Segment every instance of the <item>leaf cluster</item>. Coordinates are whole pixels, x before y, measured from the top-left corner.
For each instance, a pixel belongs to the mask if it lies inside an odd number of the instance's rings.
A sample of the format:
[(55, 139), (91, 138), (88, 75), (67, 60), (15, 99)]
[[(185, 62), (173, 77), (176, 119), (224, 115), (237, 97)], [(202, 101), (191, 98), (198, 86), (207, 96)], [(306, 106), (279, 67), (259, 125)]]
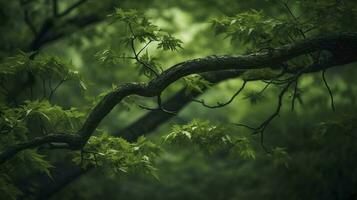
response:
[(154, 160), (161, 152), (161, 148), (155, 144), (143, 137), (141, 137), (134, 143), (130, 143), (125, 140), (121, 138), (111, 136), (107, 134), (102, 134), (98, 136), (92, 136), (85, 147), (82, 151), (77, 153), (74, 159), (74, 162), (83, 166), (86, 167), (90, 165), (99, 167), (100, 166), (104, 166), (109, 168), (112, 175), (124, 173), (131, 173), (147, 174), (156, 177), (156, 172), (157, 170), (154, 166)]
[(304, 28), (299, 24), (291, 20), (272, 18), (263, 14), (264, 13), (260, 11), (253, 10), (241, 13), (240, 13), (232, 17), (227, 16), (220, 19), (212, 19), (212, 25), (216, 34), (223, 34), (227, 37), (231, 38), (232, 43), (237, 42), (242, 45), (247, 45), (253, 47), (254, 49), (271, 48), (278, 45), (284, 44), (290, 42), (295, 38), (299, 38), (301, 35), (300, 30)]
[(191, 123), (181, 126), (177, 125), (173, 127), (171, 133), (170, 133), (164, 137), (164, 142), (167, 143), (177, 145), (192, 145), (197, 147), (204, 152), (210, 155), (219, 154), (223, 154), (236, 156), (236, 155), (240, 156), (245, 159), (255, 159), (255, 152), (251, 145), (250, 141), (247, 137), (241, 136), (234, 136), (225, 133), (226, 131), (223, 126), (213, 125), (210, 122), (206, 121), (193, 120)]

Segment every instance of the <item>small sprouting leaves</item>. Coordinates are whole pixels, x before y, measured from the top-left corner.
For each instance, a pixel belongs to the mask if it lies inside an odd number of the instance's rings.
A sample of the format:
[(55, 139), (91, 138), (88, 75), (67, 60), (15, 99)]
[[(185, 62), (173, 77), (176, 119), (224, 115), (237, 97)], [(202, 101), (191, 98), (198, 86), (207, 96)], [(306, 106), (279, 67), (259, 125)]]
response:
[(114, 13), (109, 15), (109, 17), (113, 17), (118, 20), (123, 21), (130, 23), (135, 22), (137, 20), (138, 16), (138, 11), (132, 9), (127, 11), (122, 10), (124, 9), (119, 8), (115, 8), (115, 12)]
[(143, 17), (142, 19), (136, 26), (132, 27), (133, 35), (140, 43), (143, 43), (147, 41), (158, 41), (159, 39), (159, 35), (160, 31), (158, 27), (152, 24), (147, 18)]
[(95, 54), (95, 57), (99, 59), (101, 61), (105, 63), (115, 63), (115, 61), (114, 61), (116, 57), (113, 51), (109, 48), (107, 49), (105, 49)]
[(63, 75), (63, 66), (59, 61), (58, 59), (54, 58), (43, 58), (32, 60), (30, 58), (30, 53), (19, 52), (19, 53), (13, 56), (6, 58), (2, 61), (0, 65), (1, 67), (0, 76), (6, 78), (7, 76), (11, 76), (25, 72), (30, 72), (34, 74), (38, 74), (51, 73), (56, 76)]
[[(124, 37), (123, 41), (126, 45), (130, 46), (133, 40), (140, 43), (153, 42), (151, 41), (157, 42), (157, 49), (176, 51), (175, 50), (182, 48), (182, 41), (176, 38), (170, 34), (160, 29), (155, 25), (150, 22), (148, 18), (146, 18), (143, 14), (138, 12), (134, 10), (125, 11), (121, 9), (116, 9), (115, 14), (110, 15), (120, 21), (126, 23), (128, 28), (129, 35)], [(108, 53), (108, 51), (104, 51), (104, 53)]]
[(271, 155), (273, 160), (274, 165), (278, 166), (281, 165), (286, 166), (284, 167), (289, 168), (289, 163), (291, 160), (291, 158), (287, 151), (286, 152), (285, 148), (277, 147), (275, 147), (272, 151)]
[(125, 11), (121, 9), (116, 9), (114, 14), (109, 16), (114, 17), (114, 19), (124, 23), (127, 28), (127, 35), (123, 36), (120, 44), (124, 44), (131, 52), (131, 56), (120, 56), (116, 55), (117, 53), (108, 49), (98, 53), (97, 56), (102, 61), (116, 62), (118, 57), (127, 58), (132, 59), (139, 68), (139, 73), (144, 75), (148, 77), (152, 77), (157, 76), (160, 68), (161, 68), (156, 58), (150, 56), (148, 50), (150, 45), (156, 45), (156, 48), (165, 51), (176, 51), (182, 48), (182, 41), (176, 38), (171, 34), (160, 29), (156, 25), (152, 24), (148, 18), (143, 15), (145, 14), (133, 10)]
[(86, 88), (85, 84), (83, 80), (78, 71), (73, 70), (74, 66), (70, 62), (66, 62), (61, 59), (57, 57), (40, 54), (34, 59), (30, 59), (31, 54), (29, 53), (20, 52), (12, 57), (4, 58), (0, 64), (0, 81), (3, 82), (5, 81), (12, 85), (12, 83), (16, 83), (21, 76), (30, 80), (35, 80), (32, 87), (36, 86), (40, 86), (43, 90), (41, 95), (37, 93), (36, 99), (43, 99), (47, 97), (50, 101), (53, 95), (62, 84), (67, 81), (72, 81), (76, 82), (81, 89), (85, 90)]
[(132, 40), (136, 40), (140, 42), (140, 43), (144, 43), (147, 41), (158, 41), (160, 31), (158, 27), (154, 25), (141, 13), (135, 10), (131, 10), (125, 11), (121, 9), (116, 9), (114, 14), (113, 14), (109, 16), (114, 17), (114, 19), (125, 23), (128, 27), (129, 36), (125, 38), (126, 44), (130, 44), (131, 39)]
[(38, 102), (40, 101), (25, 101), (24, 104), (17, 108), (7, 108), (5, 106), (2, 110), (2, 114), (0, 117), (0, 123), (2, 138), (0, 138), (0, 150), (5, 146), (11, 145), (28, 139), (29, 133), (33, 134), (30, 136), (36, 136), (53, 133), (74, 133), (81, 125), (84, 114), (73, 108), (66, 110), (62, 109), (60, 106), (52, 105), (46, 101)]
[(311, 139), (316, 142), (321, 142), (326, 139), (330, 137), (334, 137), (334, 133), (338, 132), (341, 134), (343, 134), (351, 137), (354, 138), (356, 137), (355, 132), (356, 127), (355, 123), (357, 119), (354, 115), (349, 114), (346, 114), (337, 116), (333, 119), (332, 119), (318, 123), (314, 128), (313, 134), (311, 135)]
[(213, 19), (211, 22), (216, 34), (218, 35), (219, 34), (226, 33), (228, 30), (230, 23), (231, 25), (231, 20), (228, 18), (224, 18), (220, 19)]
[(44, 134), (49, 133), (57, 133), (61, 132), (72, 133), (76, 131), (80, 126), (82, 120), (84, 116), (84, 113), (78, 111), (74, 108), (67, 110), (62, 109), (60, 106), (52, 105), (46, 101), (38, 102), (40, 101), (26, 101), (26, 104), (22, 106), (22, 112), (26, 113), (24, 119), (28, 125), (26, 126), (33, 131), (40, 131), (44, 133)]
[(77, 155), (74, 159), (74, 162), (83, 166), (84, 167), (89, 165), (100, 166), (105, 166), (112, 170), (113, 175), (123, 173), (139, 173), (152, 175), (157, 178), (156, 171), (157, 171), (153, 164), (154, 159), (161, 153), (161, 148), (149, 141), (143, 137), (141, 137), (134, 143), (130, 143), (125, 140), (121, 138), (115, 137), (110, 136), (106, 134), (102, 134), (99, 136), (92, 136), (88, 142), (86, 146), (82, 151), (77, 153)]
[(238, 137), (236, 139), (234, 147), (232, 151), (234, 151), (243, 158), (246, 159), (253, 159), (253, 161), (256, 157), (256, 154), (254, 150), (251, 146), (250, 140), (246, 137)]
[[(117, 64), (124, 61), (129, 59), (133, 59), (133, 57), (127, 56), (126, 53), (122, 53), (117, 51), (110, 47), (96, 53), (95, 56), (98, 60), (106, 64)], [(129, 42), (127, 41), (122, 41), (125, 42)]]
[(211, 154), (219, 154), (238, 155), (245, 159), (255, 159), (255, 152), (251, 145), (249, 140), (245, 137), (238, 137), (229, 135), (225, 133), (226, 130), (222, 126), (212, 125), (208, 121), (203, 121), (194, 120), (190, 124), (179, 126), (174, 126), (171, 133), (164, 137), (164, 142), (167, 143), (179, 145), (193, 145), (197, 147), (206, 153)]
[(301, 25), (294, 21), (290, 20), (271, 18), (265, 15), (261, 12), (255, 10), (251, 10), (251, 11), (240, 13), (233, 17), (225, 17), (222, 19), (215, 19), (212, 21), (212, 25), (215, 30), (216, 34), (225, 34), (226, 36), (231, 38), (232, 42), (236, 42), (237, 41), (244, 45), (251, 45), (256, 48), (267, 48), (271, 46), (277, 45), (281, 45), (281, 43), (286, 43), (290, 42), (295, 38), (301, 37), (301, 33), (300, 30), (302, 29)]
[(49, 163), (49, 162), (45, 160), (45, 156), (37, 153), (35, 150), (27, 150), (27, 151), (23, 153), (26, 154), (25, 157), (30, 159), (31, 160), (30, 164), (32, 165), (33, 169), (37, 170), (44, 173), (51, 178), (52, 178), (49, 170), (54, 167)]
[(204, 93), (203, 92), (203, 90), (210, 87), (212, 84), (208, 81), (202, 78), (201, 76), (197, 75), (192, 75), (183, 78), (185, 85), (186, 89), (186, 93), (188, 94), (192, 92)]
[(158, 44), (157, 48), (165, 50), (169, 50), (173, 51), (177, 50), (181, 48), (182, 41), (173, 37), (172, 35), (168, 34), (167, 35), (163, 35)]

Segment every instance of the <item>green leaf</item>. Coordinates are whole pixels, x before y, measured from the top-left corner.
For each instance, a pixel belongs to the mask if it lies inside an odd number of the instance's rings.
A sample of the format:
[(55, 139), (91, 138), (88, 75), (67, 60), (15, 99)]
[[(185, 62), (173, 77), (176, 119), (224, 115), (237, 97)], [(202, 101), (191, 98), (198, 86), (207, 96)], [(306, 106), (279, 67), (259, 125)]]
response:
[(137, 61), (136, 64), (139, 70), (139, 74), (142, 74), (148, 77), (155, 77), (155, 75), (154, 71), (157, 73), (159, 73), (159, 69), (161, 69), (161, 67), (159, 63), (157, 58), (150, 56), (150, 55), (147, 50), (139, 59), (141, 61)]
[(211, 125), (210, 122), (204, 121), (195, 120), (190, 123), (185, 125), (179, 126), (174, 126), (169, 134), (164, 137), (164, 143), (166, 143), (183, 146), (195, 146), (204, 152), (211, 155), (219, 154), (234, 155), (238, 155), (245, 159), (255, 159), (255, 152), (252, 147), (248, 138), (244, 137), (238, 137), (229, 135), (225, 133), (223, 126)]
[(291, 161), (291, 157), (290, 156), (285, 149), (286, 148), (279, 147), (277, 147), (273, 149), (271, 155), (273, 159), (274, 164), (277, 166), (282, 165), (286, 167), (287, 168), (289, 168), (289, 162)]
[(167, 35), (163, 35), (158, 44), (157, 48), (160, 49), (160, 48), (164, 50), (168, 50), (175, 51), (182, 48), (181, 44), (183, 43), (182, 41), (173, 37), (172, 35), (168, 34)]
[(185, 83), (186, 89), (186, 93), (188, 94), (192, 92), (196, 92), (203, 93), (203, 89), (205, 89), (210, 88), (212, 84), (208, 81), (202, 78), (201, 76), (197, 75), (193, 75), (185, 77), (183, 79)]
[(73, 161), (78, 164), (83, 164), (83, 168), (89, 165), (99, 166), (103, 166), (107, 167), (112, 170), (113, 174), (112, 175), (120, 173), (130, 173), (128, 174), (137, 173), (148, 174), (156, 177), (155, 171), (157, 170), (153, 165), (153, 161), (162, 151), (160, 147), (149, 141), (145, 138), (141, 137), (134, 143), (130, 143), (125, 140), (121, 138), (115, 137), (110, 136), (106, 134), (103, 134), (99, 136), (92, 136), (89, 141), (82, 153), (82, 156), (79, 151)]
[(36, 169), (40, 171), (45, 173), (45, 174), (51, 178), (52, 178), (52, 176), (49, 170), (54, 167), (54, 166), (49, 163), (49, 162), (44, 159), (46, 157), (43, 155), (38, 154), (35, 150), (27, 150), (26, 156), (30, 159), (31, 159), (31, 163), (34, 167)]

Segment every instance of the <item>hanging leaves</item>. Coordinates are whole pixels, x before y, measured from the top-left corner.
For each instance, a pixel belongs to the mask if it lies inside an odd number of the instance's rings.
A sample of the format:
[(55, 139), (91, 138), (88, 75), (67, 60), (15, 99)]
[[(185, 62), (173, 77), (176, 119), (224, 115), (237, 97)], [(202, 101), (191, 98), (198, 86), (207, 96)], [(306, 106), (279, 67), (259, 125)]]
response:
[(178, 126), (178, 125), (173, 127), (171, 133), (170, 133), (164, 137), (164, 142), (166, 143), (178, 145), (193, 145), (197, 147), (204, 152), (208, 154), (219, 154), (238, 155), (245, 159), (255, 159), (255, 152), (250, 143), (249, 138), (243, 137), (233, 136), (225, 133), (226, 130), (221, 126), (213, 125), (210, 122), (204, 121), (195, 120), (190, 123), (186, 125)]
[(92, 136), (88, 142), (86, 146), (81, 152), (77, 152), (74, 162), (84, 167), (90, 165), (98, 167), (100, 166), (104, 166), (109, 168), (112, 174), (112, 175), (124, 173), (139, 173), (151, 175), (157, 177), (156, 173), (157, 169), (153, 166), (154, 160), (161, 152), (161, 148), (143, 137), (141, 137), (134, 143), (130, 143), (125, 140), (121, 138), (115, 137), (110, 136), (106, 134), (102, 134), (99, 136)]

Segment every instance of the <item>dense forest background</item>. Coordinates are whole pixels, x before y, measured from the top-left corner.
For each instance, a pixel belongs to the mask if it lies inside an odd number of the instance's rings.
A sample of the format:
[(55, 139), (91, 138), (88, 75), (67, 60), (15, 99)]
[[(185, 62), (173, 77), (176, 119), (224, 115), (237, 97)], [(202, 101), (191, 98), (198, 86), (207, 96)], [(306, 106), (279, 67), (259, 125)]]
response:
[(357, 73), (357, 2), (353, 0), (175, 0), (114, 0), (22, 0), (8, 1), (0, 0), (0, 199), (210, 199), (214, 200), (241, 199), (299, 199), (350, 200), (357, 199), (356, 123)]

